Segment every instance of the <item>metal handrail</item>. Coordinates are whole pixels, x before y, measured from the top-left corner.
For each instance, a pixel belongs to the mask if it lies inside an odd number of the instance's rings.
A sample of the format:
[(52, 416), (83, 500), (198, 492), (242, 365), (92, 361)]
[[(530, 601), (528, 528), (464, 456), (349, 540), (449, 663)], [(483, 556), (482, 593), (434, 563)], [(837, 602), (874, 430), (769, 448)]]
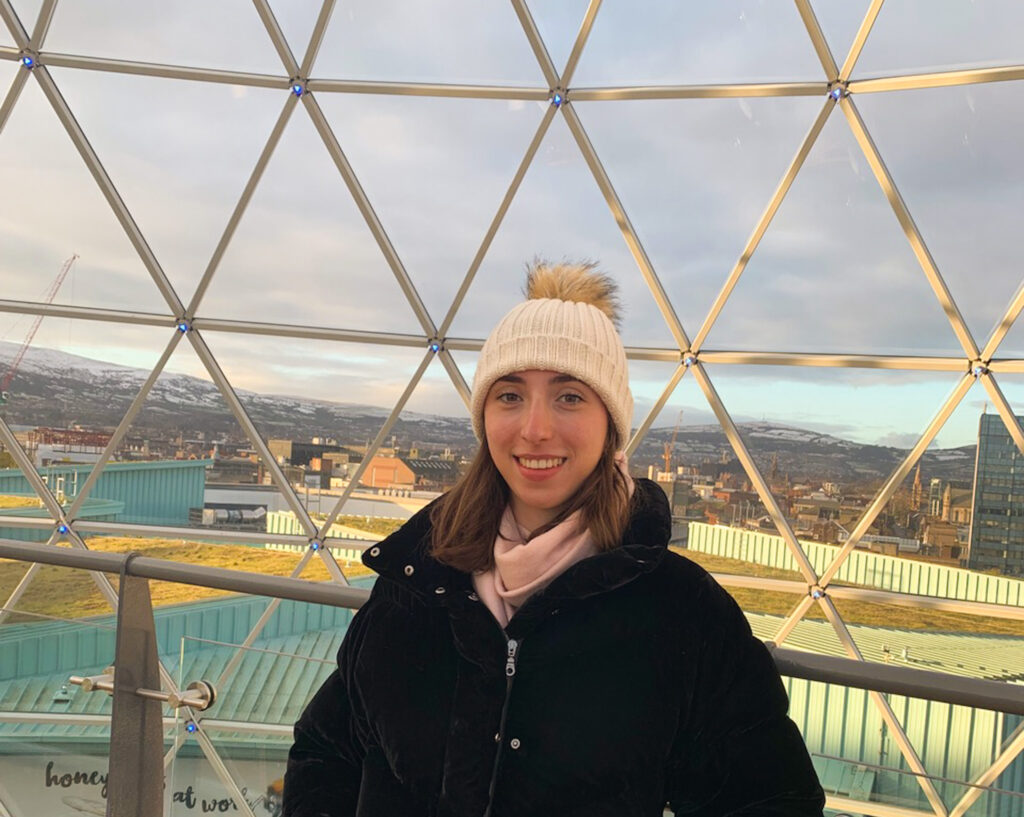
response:
[[(136, 553), (110, 553), (0, 539), (0, 558), (112, 573), (200, 586), (228, 591), (354, 609), (362, 607), (371, 592), (366, 589), (178, 562), (143, 556)], [(771, 642), (766, 642), (780, 672), (785, 676), (1020, 715), (1024, 715), (1024, 686), (887, 664), (872, 663), (777, 647)]]

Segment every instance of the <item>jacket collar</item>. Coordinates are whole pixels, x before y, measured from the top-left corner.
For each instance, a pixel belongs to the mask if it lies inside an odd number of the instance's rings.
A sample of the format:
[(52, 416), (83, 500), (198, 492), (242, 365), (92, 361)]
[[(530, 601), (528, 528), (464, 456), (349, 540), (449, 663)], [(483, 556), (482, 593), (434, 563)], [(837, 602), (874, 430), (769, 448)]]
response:
[[(582, 598), (616, 588), (653, 569), (664, 555), (671, 533), (671, 514), (665, 493), (658, 485), (646, 479), (636, 479), (632, 514), (620, 547), (579, 562), (553, 581), (541, 594), (550, 599)], [(430, 519), (432, 503), (419, 511), (400, 529), (364, 552), (363, 562), (383, 577), (394, 581), (426, 599), (442, 604), (473, 591), (470, 575), (438, 562), (429, 553), (431, 528)]]

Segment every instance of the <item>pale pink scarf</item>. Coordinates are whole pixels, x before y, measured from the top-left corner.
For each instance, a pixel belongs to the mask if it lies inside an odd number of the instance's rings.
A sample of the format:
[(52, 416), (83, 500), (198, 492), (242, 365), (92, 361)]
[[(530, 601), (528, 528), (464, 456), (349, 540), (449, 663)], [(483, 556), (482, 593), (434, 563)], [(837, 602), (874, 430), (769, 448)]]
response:
[[(494, 566), (488, 570), (474, 573), (472, 579), (475, 591), (503, 629), (521, 605), (532, 595), (545, 587), (572, 565), (598, 552), (589, 530), (579, 530), (580, 511), (576, 512), (555, 527), (527, 541), (530, 532), (520, 527), (512, 514), (511, 507), (506, 506), (494, 545)], [(629, 475), (624, 454), (620, 453), (616, 457), (616, 464), (626, 478), (630, 494), (634, 491)]]
[(516, 522), (510, 507), (506, 507), (494, 545), (494, 568), (473, 574), (473, 585), (478, 595), (503, 628), (527, 598), (547, 585), (570, 566), (587, 557), (596, 554), (597, 550), (589, 531), (578, 529), (579, 510), (558, 525), (526, 542), (529, 532), (522, 529)]

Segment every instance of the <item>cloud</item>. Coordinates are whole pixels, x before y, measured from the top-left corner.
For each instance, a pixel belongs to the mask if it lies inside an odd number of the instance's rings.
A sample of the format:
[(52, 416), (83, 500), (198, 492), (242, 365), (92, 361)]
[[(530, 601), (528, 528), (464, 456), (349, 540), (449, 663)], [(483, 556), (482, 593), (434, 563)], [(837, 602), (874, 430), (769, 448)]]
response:
[[(836, 109), (707, 338), (705, 348), (962, 355), (938, 300), (840, 112)], [(691, 338), (696, 333), (822, 103), (814, 97), (573, 103), (657, 275)], [(182, 302), (189, 302), (288, 92), (53, 68), (53, 75)], [(540, 121), (545, 106), (499, 100), (461, 100), (321, 93), (316, 97), (434, 323), (442, 319), (475, 255)], [(300, 102), (200, 305), (200, 316), (410, 333), (424, 331)], [(972, 329), (981, 341), (1019, 283), (1016, 215), (1024, 205), (1022, 169), (1010, 160), (1024, 120), (1020, 82), (862, 96), (855, 100)], [(0, 138), (0, 269), (7, 298), (36, 300), (71, 251), (82, 255), (58, 302), (172, 314), (35, 82), (29, 82)], [(627, 344), (672, 347), (673, 338), (615, 218), (561, 117), (555, 118), (480, 267), (450, 334), (481, 337), (520, 296), (523, 263), (534, 255), (596, 259), (622, 283)], [(820, 68), (795, 9), (751, 4), (741, 18), (714, 3), (688, 9), (666, 2), (639, 16), (626, 7), (602, 6), (574, 84), (821, 79)], [(511, 8), (443, 3), (422, 7), (390, 0), (369, 14), (336, 9), (315, 68), (314, 76), (542, 85), (542, 76)], [(101, 19), (72, 4), (59, 4), (47, 49), (283, 74), (283, 68), (255, 12), (243, 4), (195, 12), (163, 6), (155, 19), (124, 0)], [(929, 374), (900, 373), (901, 392), (889, 374), (768, 367), (716, 367), (713, 379), (734, 385), (725, 399), (736, 417), (772, 416), (821, 428), (830, 422), (882, 440), (918, 428), (917, 398), (934, 407)], [(387, 403), (410, 370), (405, 350), (309, 343), (300, 354), (286, 341), (236, 336), (223, 351), (239, 388), (330, 395), (332, 384), (364, 402)], [(928, 59), (1003, 59), (1024, 12), (1014, 7), (961, 19), (954, 7), (914, 18), (885, 7), (857, 70), (928, 64)], [(113, 323), (45, 320), (38, 341), (116, 361), (140, 359), (138, 330)], [(535, 15), (556, 63), (565, 59), (580, 22), (573, 9), (536, 4)], [(275, 8), (297, 56), (312, 25), (294, 3)], [(848, 13), (825, 12), (822, 19), (837, 55), (856, 22)], [(445, 378), (424, 385), (425, 403), (457, 412), (461, 402)], [(856, 395), (867, 392), (888, 401), (888, 424), (871, 420)], [(655, 400), (665, 377), (640, 378), (638, 406)], [(168, 336), (162, 328), (146, 336), (145, 355), (158, 354)]]

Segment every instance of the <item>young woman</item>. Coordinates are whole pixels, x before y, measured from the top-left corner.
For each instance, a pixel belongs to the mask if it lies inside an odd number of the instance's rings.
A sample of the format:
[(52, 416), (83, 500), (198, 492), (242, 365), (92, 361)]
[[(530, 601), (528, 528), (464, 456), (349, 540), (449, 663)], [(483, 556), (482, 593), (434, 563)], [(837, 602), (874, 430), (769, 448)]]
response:
[(660, 817), (667, 806), (673, 813), (709, 817), (822, 815), (823, 796), (801, 736), (786, 715), (788, 700), (767, 649), (753, 636), (739, 608), (702, 568), (667, 550), (672, 521), (664, 492), (649, 480), (631, 480), (619, 451), (628, 440), (632, 411), (626, 357), (617, 331), (614, 285), (589, 266), (534, 266), (528, 278), (528, 299), (503, 318), (483, 346), (474, 380), (470, 413), (481, 448), (459, 484), (366, 554), (364, 562), (381, 574), (367, 603), (354, 618), (339, 654), (339, 664), (297, 722), (285, 783), (285, 817), (426, 817)]

